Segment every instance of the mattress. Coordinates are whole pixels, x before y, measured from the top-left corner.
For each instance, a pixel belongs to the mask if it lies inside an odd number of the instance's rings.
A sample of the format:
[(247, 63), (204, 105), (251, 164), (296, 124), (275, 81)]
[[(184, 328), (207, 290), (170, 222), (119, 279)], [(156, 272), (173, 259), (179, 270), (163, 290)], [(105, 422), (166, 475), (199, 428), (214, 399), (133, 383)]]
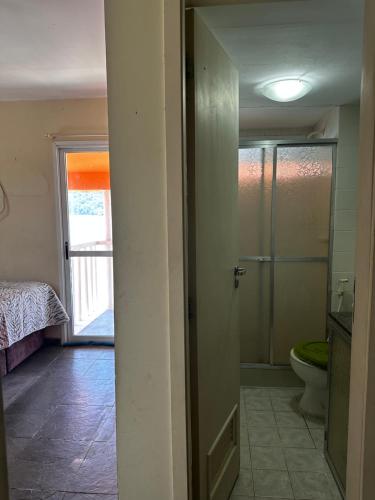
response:
[(0, 349), (5, 349), (32, 333), (50, 326), (61, 325), (70, 320), (63, 306), (52, 287), (45, 283), (35, 282), (18, 282), (0, 281)]

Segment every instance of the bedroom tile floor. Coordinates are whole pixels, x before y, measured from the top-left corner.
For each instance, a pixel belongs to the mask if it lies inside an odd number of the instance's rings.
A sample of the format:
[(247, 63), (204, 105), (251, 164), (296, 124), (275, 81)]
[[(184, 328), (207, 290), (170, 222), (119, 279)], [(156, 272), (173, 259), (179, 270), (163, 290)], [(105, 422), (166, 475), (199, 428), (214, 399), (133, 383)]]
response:
[(302, 394), (302, 388), (289, 388), (241, 387), (241, 471), (230, 500), (285, 500), (289, 499), (302, 500), (337, 500), (342, 499), (323, 454), (324, 438), (324, 421), (319, 419), (305, 418), (298, 412), (298, 400)]
[(3, 379), (3, 390), (7, 437), (9, 478), (12, 500), (117, 500), (115, 430), (114, 351), (110, 348), (68, 348), (46, 347), (31, 357)]
[[(12, 500), (117, 500), (115, 429), (114, 353), (112, 348), (69, 348), (47, 347), (35, 354), (3, 379), (3, 389), (7, 436), (9, 477)], [(241, 472), (232, 495), (231, 500), (263, 499), (334, 500), (341, 499), (323, 455), (323, 422), (302, 417), (298, 412), (297, 401), (301, 394), (302, 388), (241, 387)]]

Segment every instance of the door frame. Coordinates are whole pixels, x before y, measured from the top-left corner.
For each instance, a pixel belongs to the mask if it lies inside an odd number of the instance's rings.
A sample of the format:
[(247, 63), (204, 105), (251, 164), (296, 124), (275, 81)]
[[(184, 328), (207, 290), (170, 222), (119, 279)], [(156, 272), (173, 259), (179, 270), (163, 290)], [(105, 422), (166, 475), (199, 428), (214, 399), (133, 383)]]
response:
[(89, 343), (93, 342), (109, 344), (114, 344), (114, 337), (95, 336), (85, 336), (73, 335), (73, 309), (71, 289), (70, 266), (66, 263), (65, 248), (65, 243), (69, 231), (68, 222), (68, 209), (66, 196), (67, 190), (67, 185), (66, 166), (61, 155), (71, 152), (108, 151), (109, 147), (108, 140), (104, 139), (102, 140), (56, 140), (53, 144), (53, 152), (55, 179), (57, 224), (56, 225), (58, 252), (59, 274), (59, 284), (61, 300), (70, 318), (69, 322), (63, 325), (62, 329), (61, 344), (64, 345), (85, 342)]

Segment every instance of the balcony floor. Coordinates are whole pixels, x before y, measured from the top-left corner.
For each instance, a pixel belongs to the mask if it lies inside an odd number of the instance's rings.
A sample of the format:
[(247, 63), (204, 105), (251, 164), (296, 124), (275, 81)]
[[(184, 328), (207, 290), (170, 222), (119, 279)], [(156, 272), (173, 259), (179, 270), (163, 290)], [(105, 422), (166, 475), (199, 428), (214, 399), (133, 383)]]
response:
[(100, 315), (79, 332), (79, 336), (97, 336), (114, 337), (114, 311), (109, 309)]

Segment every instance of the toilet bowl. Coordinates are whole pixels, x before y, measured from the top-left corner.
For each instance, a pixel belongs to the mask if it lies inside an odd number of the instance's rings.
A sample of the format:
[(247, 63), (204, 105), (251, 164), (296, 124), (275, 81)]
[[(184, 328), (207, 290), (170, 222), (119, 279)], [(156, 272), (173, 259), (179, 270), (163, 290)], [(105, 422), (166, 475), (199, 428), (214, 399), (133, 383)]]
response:
[[(328, 395), (327, 381), (328, 382), (327, 370), (323, 368), (325, 363), (320, 362), (321, 367), (303, 359), (296, 353), (297, 349), (293, 348), (290, 353), (290, 360), (292, 368), (299, 378), (300, 377), (305, 383), (305, 390), (299, 404), (302, 412), (309, 415), (319, 417), (324, 417), (326, 411)], [(328, 363), (328, 353), (327, 355), (327, 365)]]

